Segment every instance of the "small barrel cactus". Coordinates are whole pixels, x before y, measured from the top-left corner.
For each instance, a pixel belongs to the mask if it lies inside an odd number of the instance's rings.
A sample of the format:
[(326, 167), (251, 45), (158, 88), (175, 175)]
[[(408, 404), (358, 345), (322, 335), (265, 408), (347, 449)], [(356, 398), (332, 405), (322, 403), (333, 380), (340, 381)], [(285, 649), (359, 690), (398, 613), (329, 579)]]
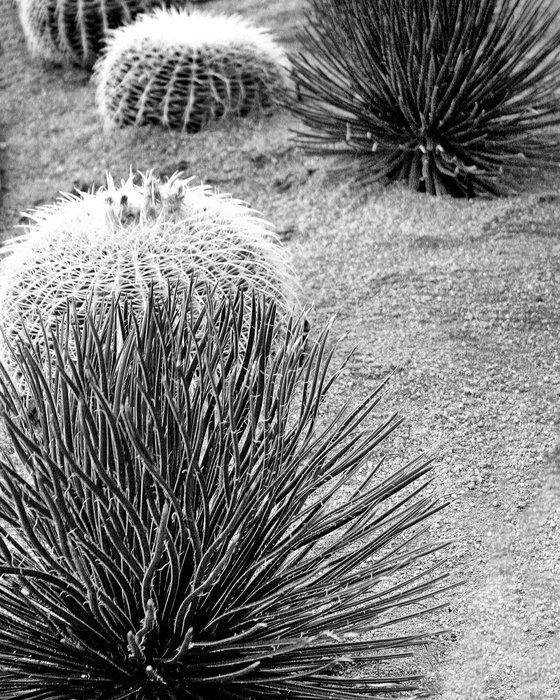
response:
[(202, 12), (160, 8), (150, 14), (142, 15), (133, 23), (115, 30), (108, 39), (106, 48), (94, 70), (97, 87), (97, 102), (105, 126), (157, 124), (192, 132), (199, 130), (209, 123), (228, 116), (244, 116), (271, 106), (285, 88), (288, 62), (283, 51), (266, 31), (237, 16), (213, 15)]
[(65, 195), (58, 203), (38, 210), (31, 215), (34, 221), (25, 234), (5, 244), (4, 250), (9, 253), (0, 263), (0, 323), (3, 339), (0, 343), (0, 355), (6, 355), (5, 348), (24, 332), (32, 345), (44, 344), (43, 323), (56, 324), (64, 313), (69, 298), (81, 309), (88, 297), (99, 300), (118, 292), (128, 300), (136, 312), (143, 310), (148, 291), (152, 286), (165, 297), (170, 283), (185, 287), (195, 284), (192, 298), (196, 304), (206, 296), (208, 285), (227, 295), (239, 287), (250, 293), (256, 291), (276, 300), (280, 309), (287, 313), (295, 304), (297, 284), (288, 258), (268, 224), (249, 207), (227, 195), (216, 194), (204, 186), (195, 186), (176, 174), (163, 183), (148, 173), (137, 186), (131, 178), (117, 187), (108, 175), (108, 186), (93, 194)]
[(60, 63), (71, 63), (90, 68), (95, 62), (104, 44), (108, 31), (132, 20), (139, 13), (148, 11), (154, 4), (153, 0), (19, 0), (20, 18), (29, 49), (33, 55), (44, 60)]

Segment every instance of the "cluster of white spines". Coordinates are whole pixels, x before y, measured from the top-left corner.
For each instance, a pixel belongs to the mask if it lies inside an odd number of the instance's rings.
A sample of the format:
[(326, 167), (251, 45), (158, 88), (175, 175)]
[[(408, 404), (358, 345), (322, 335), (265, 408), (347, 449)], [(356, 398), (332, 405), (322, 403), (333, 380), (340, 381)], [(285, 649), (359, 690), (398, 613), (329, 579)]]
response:
[(139, 16), (135, 22), (112, 31), (102, 56), (95, 68), (98, 107), (106, 126), (160, 122), (166, 126), (196, 130), (206, 123), (230, 114), (243, 114), (270, 104), (286, 86), (288, 62), (283, 50), (267, 31), (238, 16), (214, 15), (202, 12), (160, 8), (150, 13)]
[(152, 48), (179, 50), (183, 49), (190, 50), (235, 49), (252, 50), (260, 56), (266, 57), (273, 63), (287, 65), (284, 51), (277, 43), (267, 29), (259, 27), (240, 15), (212, 14), (197, 10), (185, 10), (174, 8), (156, 8), (151, 12), (138, 16), (135, 22), (115, 29), (111, 35), (110, 47), (118, 46), (120, 50), (134, 49), (148, 42)]
[(268, 224), (246, 205), (228, 196), (214, 193), (207, 187), (194, 185), (176, 174), (165, 184), (147, 174), (140, 185), (135, 185), (131, 178), (117, 187), (109, 177), (107, 187), (94, 194), (66, 195), (56, 204), (35, 211), (32, 216), (34, 222), (24, 235), (13, 239), (4, 246), (5, 256), (0, 263), (0, 324), (9, 340), (14, 340), (25, 327), (32, 341), (43, 344), (39, 311), (44, 322), (53, 323), (65, 309), (68, 297), (79, 307), (89, 299), (101, 299), (120, 292), (136, 309), (141, 310), (152, 286), (164, 295), (170, 283), (188, 287), (196, 279), (193, 300), (202, 299), (210, 284), (228, 295), (238, 287), (276, 298), (281, 311), (289, 312), (295, 307), (297, 283), (289, 259)]

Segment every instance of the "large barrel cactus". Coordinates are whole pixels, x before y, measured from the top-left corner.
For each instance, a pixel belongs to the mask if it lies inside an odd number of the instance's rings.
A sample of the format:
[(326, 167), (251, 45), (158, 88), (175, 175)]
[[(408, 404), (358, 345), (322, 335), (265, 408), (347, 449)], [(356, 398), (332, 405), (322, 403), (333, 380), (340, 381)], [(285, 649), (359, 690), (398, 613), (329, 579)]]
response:
[(155, 285), (156, 290), (165, 295), (170, 282), (186, 288), (197, 279), (192, 298), (197, 304), (205, 296), (207, 284), (226, 294), (239, 287), (249, 292), (257, 291), (277, 300), (280, 309), (287, 311), (295, 302), (296, 282), (288, 258), (268, 224), (246, 205), (226, 195), (216, 194), (204, 186), (195, 186), (177, 174), (164, 183), (148, 174), (138, 186), (131, 179), (117, 187), (109, 176), (108, 186), (93, 194), (67, 195), (57, 203), (33, 212), (34, 222), (24, 235), (5, 244), (6, 257), (0, 262), (0, 324), (3, 330), (2, 350), (24, 331), (31, 344), (43, 343), (42, 323), (55, 324), (63, 314), (68, 297), (81, 308), (89, 296), (99, 300), (118, 292), (126, 297), (136, 312), (143, 310), (148, 289)]
[(230, 116), (244, 116), (271, 106), (286, 86), (287, 62), (283, 51), (266, 31), (237, 16), (212, 15), (198, 11), (158, 9), (113, 32), (102, 57), (95, 68), (98, 106), (105, 126), (157, 124), (188, 131), (198, 131), (210, 122)]
[(29, 49), (35, 57), (58, 63), (71, 63), (90, 68), (97, 58), (105, 42), (106, 35), (110, 30), (133, 20), (138, 13), (146, 12), (157, 3), (152, 0), (19, 0), (20, 18)]
[[(0, 694), (1, 700), (283, 700), (359, 700), (400, 696), (417, 685), (417, 675), (402, 660), (429, 639), (418, 624), (408, 628), (408, 620), (446, 601), (434, 596), (451, 585), (437, 546), (420, 539), (425, 521), (445, 504), (425, 489), (431, 460), (424, 455), (388, 470), (379, 451), (400, 420), (394, 417), (376, 424), (370, 419), (380, 397), (377, 391), (356, 408), (327, 419), (322, 409), (333, 379), (325, 333), (303, 350), (303, 328), (296, 320), (287, 336), (278, 324), (273, 302), (239, 296), (233, 300), (208, 297), (201, 311), (181, 296), (169, 295), (137, 318), (128, 305), (109, 302), (107, 310), (96, 306), (83, 325), (71, 310), (53, 340), (57, 351), (50, 373), (23, 346), (16, 352), (28, 384), (33, 387), (39, 428), (21, 408), (19, 394), (0, 371), (0, 404), (13, 448), (0, 455)], [(251, 328), (245, 347), (235, 342), (247, 317)], [(77, 336), (78, 354), (68, 355), (68, 338)], [(356, 672), (339, 675), (341, 665)]]

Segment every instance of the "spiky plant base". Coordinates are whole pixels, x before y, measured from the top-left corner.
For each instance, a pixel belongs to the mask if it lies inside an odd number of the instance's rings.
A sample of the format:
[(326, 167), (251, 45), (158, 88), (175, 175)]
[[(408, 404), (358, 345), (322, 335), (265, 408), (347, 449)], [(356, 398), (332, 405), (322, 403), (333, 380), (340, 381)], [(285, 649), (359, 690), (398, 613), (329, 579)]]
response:
[[(151, 298), (140, 320), (128, 304), (95, 305), (85, 322), (71, 309), (52, 340), (56, 355), (47, 373), (23, 343), (16, 352), (37, 406), (38, 424), (30, 422), (7, 373), (0, 375), (0, 404), (19, 464), (5, 454), (0, 466), (0, 698), (21, 699), (226, 698), (361, 698), (413, 686), (415, 678), (394, 676), (390, 664), (427, 639), (425, 635), (386, 635), (389, 621), (426, 612), (426, 600), (449, 585), (428, 566), (437, 549), (417, 542), (417, 525), (443, 506), (422, 492), (431, 460), (419, 457), (392, 474), (381, 476), (377, 447), (401, 421), (394, 417), (374, 428), (367, 425), (380, 396), (377, 391), (354, 410), (325, 425), (320, 408), (335, 376), (330, 372), (326, 331), (304, 351), (301, 324), (292, 322), (287, 334), (277, 325), (275, 304), (259, 299), (218, 300), (208, 293), (204, 309), (195, 312), (191, 298), (172, 295), (164, 302)], [(356, 681), (326, 673), (342, 660), (360, 659), (389, 664), (388, 670)], [(250, 322), (249, 342), (241, 346), (237, 340), (248, 318)], [(68, 337), (76, 337), (77, 355), (67, 353)], [(368, 631), (371, 639), (357, 641), (356, 635)]]
[(298, 92), (290, 107), (304, 122), (298, 141), (312, 152), (354, 154), (351, 167), (363, 181), (405, 181), (414, 190), (461, 196), (509, 194), (517, 188), (521, 177), (542, 167), (560, 167), (560, 141), (556, 132), (560, 121), (560, 32), (557, 27), (558, 11), (540, 0), (312, 0), (301, 38), (306, 53), (292, 59)]
[(5, 337), (0, 344), (0, 359), (10, 363), (5, 346), (23, 334), (31, 345), (43, 344), (42, 322), (52, 327), (64, 313), (68, 297), (81, 309), (88, 297), (98, 301), (118, 292), (128, 299), (133, 310), (138, 313), (144, 308), (149, 289), (153, 286), (164, 296), (171, 282), (187, 288), (193, 279), (197, 281), (191, 297), (196, 304), (201, 304), (210, 284), (226, 295), (239, 286), (248, 292), (257, 291), (276, 299), (281, 313), (286, 314), (295, 305), (297, 284), (287, 255), (267, 223), (247, 206), (227, 195), (217, 194), (204, 186), (195, 186), (177, 174), (164, 183), (147, 173), (140, 185), (133, 184), (132, 177), (117, 188), (109, 176), (107, 188), (77, 196), (65, 195), (57, 204), (40, 209), (29, 216), (35, 220), (23, 236), (10, 240), (3, 249), (8, 253), (0, 263), (0, 323)]
[(107, 48), (95, 69), (98, 108), (106, 127), (128, 125), (157, 124), (188, 131), (198, 131), (209, 123), (230, 116), (244, 116), (271, 106), (285, 89), (286, 59), (283, 52), (266, 31), (237, 16), (211, 15), (196, 11), (158, 9), (153, 14), (140, 16), (135, 23), (115, 31), (108, 42)]
[(108, 31), (132, 21), (137, 14), (147, 11), (157, 3), (153, 0), (18, 0), (22, 27), (31, 53), (38, 58), (60, 64), (71, 63), (84, 67), (92, 67), (104, 45)]

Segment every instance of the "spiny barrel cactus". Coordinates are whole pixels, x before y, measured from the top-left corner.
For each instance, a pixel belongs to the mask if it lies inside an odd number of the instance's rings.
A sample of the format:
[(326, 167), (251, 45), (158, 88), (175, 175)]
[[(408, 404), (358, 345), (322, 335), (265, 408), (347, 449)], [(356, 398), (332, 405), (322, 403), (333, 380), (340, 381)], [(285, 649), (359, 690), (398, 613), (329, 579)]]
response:
[(217, 194), (204, 186), (196, 186), (176, 174), (164, 183), (147, 173), (139, 186), (131, 178), (117, 187), (109, 175), (107, 188), (101, 188), (94, 194), (66, 195), (56, 204), (42, 208), (30, 215), (35, 220), (24, 235), (5, 244), (6, 257), (0, 262), (0, 322), (4, 338), (0, 348), (5, 357), (6, 344), (24, 332), (31, 345), (43, 341), (41, 323), (54, 324), (64, 312), (68, 297), (80, 308), (92, 294), (97, 300), (118, 292), (128, 298), (133, 309), (138, 312), (144, 307), (148, 291), (153, 284), (161, 294), (166, 294), (170, 282), (187, 287), (196, 278), (192, 299), (199, 304), (209, 283), (228, 295), (237, 285), (249, 291), (256, 290), (277, 299), (279, 308), (286, 312), (296, 303), (296, 282), (289, 259), (268, 224), (247, 206), (227, 195)]
[[(390, 665), (428, 640), (425, 634), (384, 632), (390, 624), (427, 611), (426, 601), (449, 586), (446, 574), (434, 574), (435, 547), (418, 540), (418, 525), (444, 505), (423, 492), (431, 460), (417, 457), (394, 473), (383, 474), (377, 448), (398, 424), (397, 418), (373, 427), (366, 425), (380, 395), (376, 392), (355, 409), (326, 422), (320, 409), (333, 380), (324, 332), (304, 351), (302, 326), (295, 322), (279, 336), (274, 302), (241, 296), (219, 301), (208, 295), (202, 309), (172, 294), (163, 302), (152, 297), (140, 320), (126, 303), (95, 304), (84, 325), (71, 308), (54, 335), (55, 358), (48, 373), (23, 343), (15, 351), (38, 408), (39, 428), (28, 420), (7, 374), (0, 375), (0, 405), (19, 462), (5, 454), (0, 463), (0, 698), (210, 700), (361, 698), (414, 687), (416, 678)], [(355, 679), (327, 673), (338, 664), (360, 659), (375, 663), (375, 672)], [(236, 341), (247, 316), (251, 322), (250, 342), (241, 347)], [(77, 355), (67, 353), (68, 336), (77, 336)]]
[(533, 0), (311, 0), (300, 40), (306, 52), (292, 59), (299, 96), (290, 105), (303, 122), (298, 142), (313, 152), (348, 154), (351, 158), (350, 168), (364, 181), (405, 181), (414, 190), (462, 196), (508, 194), (518, 188), (523, 175), (544, 167), (560, 167), (560, 97), (560, 37), (557, 4)]
[(157, 124), (188, 131), (198, 131), (210, 122), (230, 116), (243, 116), (270, 106), (284, 91), (286, 79), (286, 59), (283, 51), (266, 31), (237, 16), (213, 15), (197, 11), (159, 9), (150, 14), (142, 15), (134, 23), (114, 31), (94, 72), (97, 88), (97, 102), (105, 126)]
[(21, 22), (28, 45), (33, 55), (39, 58), (58, 63), (72, 63), (84, 67), (91, 67), (99, 55), (108, 31), (133, 20), (137, 14), (147, 11), (157, 4), (155, 0), (18, 0), (19, 4)]

